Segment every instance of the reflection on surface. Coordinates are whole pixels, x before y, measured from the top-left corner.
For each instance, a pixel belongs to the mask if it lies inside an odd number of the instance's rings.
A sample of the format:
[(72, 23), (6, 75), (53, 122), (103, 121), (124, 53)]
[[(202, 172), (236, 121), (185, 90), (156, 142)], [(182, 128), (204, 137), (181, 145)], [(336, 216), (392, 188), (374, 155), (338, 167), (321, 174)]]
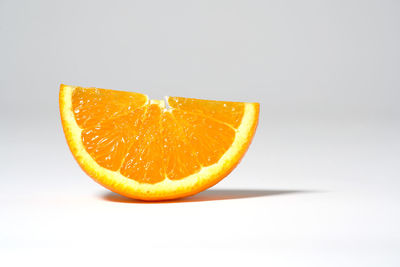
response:
[(266, 190), (234, 189), (211, 189), (202, 192), (196, 195), (184, 198), (174, 200), (151, 202), (149, 202), (131, 199), (115, 193), (111, 192), (106, 192), (100, 196), (103, 200), (114, 202), (127, 203), (149, 204), (170, 203), (200, 202), (205, 201), (214, 201), (221, 200), (240, 199), (247, 198), (266, 197), (278, 195), (287, 194), (308, 193), (313, 191), (289, 190)]

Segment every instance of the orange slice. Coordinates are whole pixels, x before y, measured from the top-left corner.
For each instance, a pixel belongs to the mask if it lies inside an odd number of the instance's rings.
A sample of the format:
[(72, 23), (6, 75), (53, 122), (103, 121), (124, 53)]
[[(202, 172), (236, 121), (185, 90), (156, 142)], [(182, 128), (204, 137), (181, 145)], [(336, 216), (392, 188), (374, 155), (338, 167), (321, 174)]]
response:
[(249, 103), (203, 100), (179, 97), (166, 97), (166, 100), (149, 100), (145, 94), (112, 90), (61, 85), (59, 98), (62, 123), (67, 142), (75, 158), (83, 170), (97, 182), (112, 191), (131, 198), (146, 200), (161, 200), (179, 198), (195, 194), (216, 184), (233, 170), (245, 153), (254, 135), (258, 121), (259, 103)]

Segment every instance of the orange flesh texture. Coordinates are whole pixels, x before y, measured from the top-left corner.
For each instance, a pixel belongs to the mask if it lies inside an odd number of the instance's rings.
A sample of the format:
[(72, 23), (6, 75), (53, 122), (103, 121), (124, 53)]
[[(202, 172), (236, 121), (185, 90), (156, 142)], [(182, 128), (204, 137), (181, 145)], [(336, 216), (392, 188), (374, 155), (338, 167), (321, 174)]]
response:
[(217, 163), (224, 153), (229, 149), (235, 138), (236, 130), (239, 126), (244, 113), (244, 103), (193, 99), (178, 97), (172, 97), (168, 98), (169, 109), (164, 109), (161, 105), (149, 103), (147, 96), (143, 94), (102, 89), (77, 87), (73, 92), (72, 99), (73, 112), (78, 125), (82, 130), (81, 138), (85, 149), (100, 166), (113, 171), (118, 171), (123, 175), (138, 182), (153, 184), (162, 181), (166, 178), (173, 180), (178, 180), (200, 171), (201, 168)]

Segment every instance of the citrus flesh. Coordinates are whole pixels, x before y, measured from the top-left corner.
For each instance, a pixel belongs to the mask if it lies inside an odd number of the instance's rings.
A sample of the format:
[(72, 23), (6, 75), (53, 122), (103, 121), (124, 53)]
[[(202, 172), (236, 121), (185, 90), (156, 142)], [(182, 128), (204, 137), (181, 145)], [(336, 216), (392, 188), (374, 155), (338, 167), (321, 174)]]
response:
[(61, 118), (67, 142), (75, 158), (84, 171), (97, 182), (112, 191), (131, 198), (146, 200), (161, 200), (178, 198), (195, 194), (216, 184), (233, 170), (245, 153), (254, 135), (258, 121), (259, 103), (249, 103), (206, 100), (178, 97), (166, 97), (166, 100), (149, 100), (145, 94), (104, 89), (61, 85), (59, 98)]

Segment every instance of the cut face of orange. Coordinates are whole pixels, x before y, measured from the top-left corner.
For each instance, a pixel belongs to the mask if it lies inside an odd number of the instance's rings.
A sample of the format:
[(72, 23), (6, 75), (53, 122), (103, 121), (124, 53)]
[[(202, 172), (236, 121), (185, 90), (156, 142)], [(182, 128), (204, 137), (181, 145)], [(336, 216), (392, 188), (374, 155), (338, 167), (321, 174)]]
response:
[(84, 171), (98, 183), (115, 192), (128, 197), (145, 200), (161, 200), (178, 198), (195, 194), (216, 184), (233, 170), (245, 153), (254, 135), (258, 121), (259, 103), (249, 103), (203, 100), (179, 97), (166, 97), (166, 100), (149, 100), (145, 94), (112, 90), (61, 85), (59, 98), (62, 123), (68, 144), (74, 156)]

